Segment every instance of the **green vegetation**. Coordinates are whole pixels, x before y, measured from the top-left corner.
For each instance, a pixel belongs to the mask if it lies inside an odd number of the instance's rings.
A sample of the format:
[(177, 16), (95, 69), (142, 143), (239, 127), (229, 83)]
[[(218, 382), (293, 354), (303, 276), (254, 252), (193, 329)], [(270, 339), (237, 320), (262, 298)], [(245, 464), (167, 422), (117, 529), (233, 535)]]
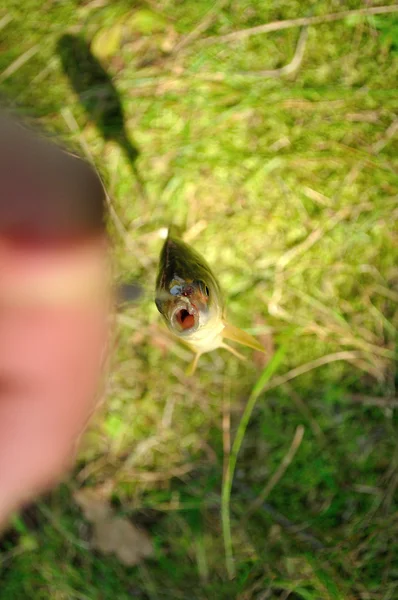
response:
[[(119, 314), (117, 345), (105, 401), (86, 436), (73, 478), (18, 518), (2, 542), (0, 560), (0, 600), (26, 599), (259, 600), (391, 600), (398, 595), (398, 528), (397, 511), (398, 459), (394, 351), (397, 321), (398, 277), (394, 222), (397, 218), (397, 133), (398, 14), (351, 16), (339, 21), (309, 26), (301, 65), (288, 76), (255, 72), (280, 68), (292, 60), (301, 33), (298, 27), (232, 40), (204, 44), (203, 39), (278, 20), (325, 15), (343, 8), (333, 0), (315, 2), (250, 0), (66, 1), (8, 0), (0, 10), (0, 82), (3, 94), (93, 158), (106, 180), (114, 211), (110, 225), (114, 238), (118, 278), (138, 282), (146, 294)], [(248, 362), (242, 363), (223, 350), (203, 356), (192, 380), (184, 375), (191, 353), (168, 337), (152, 299), (162, 229), (173, 220), (185, 224), (188, 241), (209, 260), (224, 288), (232, 322), (259, 336), (275, 358), (267, 371), (262, 357), (247, 350)], [(56, 51), (58, 38), (67, 32), (84, 35), (113, 80), (121, 98), (129, 139), (138, 152), (133, 168), (111, 135), (106, 140), (83, 106), (87, 93), (79, 101), (63, 71)], [(150, 532), (155, 548), (154, 557), (136, 567), (125, 567), (114, 557), (101, 555), (89, 546), (89, 527), (72, 496), (80, 485), (109, 491), (116, 509)], [(231, 447), (249, 396), (252, 401), (252, 417), (238, 429), (243, 437), (230, 492), (222, 483)], [(343, 9), (361, 8), (369, 4), (348, 0)], [(102, 84), (91, 88), (94, 99), (104, 97)], [(262, 493), (263, 505), (253, 502)]]

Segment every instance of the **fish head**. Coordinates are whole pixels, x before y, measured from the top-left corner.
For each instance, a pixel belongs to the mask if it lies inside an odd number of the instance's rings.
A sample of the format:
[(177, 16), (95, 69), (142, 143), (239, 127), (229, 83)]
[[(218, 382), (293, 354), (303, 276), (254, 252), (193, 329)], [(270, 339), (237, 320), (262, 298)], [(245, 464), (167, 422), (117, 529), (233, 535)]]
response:
[(192, 280), (185, 280), (179, 277), (175, 277), (170, 280), (169, 285), (158, 294), (155, 301), (158, 309), (165, 319), (170, 329), (177, 335), (181, 337), (188, 337), (193, 334), (201, 328), (208, 326), (217, 316), (221, 316), (221, 311), (217, 297), (217, 290), (213, 287), (211, 282), (200, 279)]

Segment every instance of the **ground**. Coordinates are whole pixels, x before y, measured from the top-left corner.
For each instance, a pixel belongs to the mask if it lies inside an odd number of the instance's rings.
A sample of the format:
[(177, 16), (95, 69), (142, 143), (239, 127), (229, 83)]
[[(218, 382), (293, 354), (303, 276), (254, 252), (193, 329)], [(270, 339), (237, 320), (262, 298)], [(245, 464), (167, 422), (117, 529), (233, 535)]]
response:
[[(16, 518), (2, 542), (0, 558), (0, 600), (82, 599), (319, 600), (392, 600), (398, 593), (398, 527), (397, 514), (398, 460), (394, 351), (397, 320), (397, 258), (394, 221), (398, 216), (396, 162), (398, 14), (351, 14), (342, 19), (248, 36), (223, 39), (223, 35), (270, 22), (371, 7), (358, 1), (323, 0), (316, 2), (247, 0), (182, 2), (177, 0), (56, 2), (6, 0), (0, 11), (0, 82), (4, 96), (20, 111), (35, 118), (93, 160), (105, 180), (111, 201), (110, 231), (115, 243), (116, 280), (135, 282), (143, 291), (138, 299), (118, 311), (116, 347), (103, 404), (85, 437), (74, 474), (61, 487)], [(186, 239), (208, 259), (223, 286), (231, 322), (260, 337), (268, 350), (267, 358), (248, 350), (246, 363), (221, 350), (202, 357), (194, 378), (184, 375), (191, 353), (166, 335), (152, 298), (162, 232), (172, 221), (184, 225)], [(75, 490), (89, 488), (111, 498), (116, 513), (147, 530), (153, 541), (154, 556), (132, 567), (91, 547), (91, 527), (75, 500)], [(58, 43), (63, 34), (84, 37), (79, 60), (68, 64), (68, 42)], [(291, 62), (299, 45), (293, 72), (273, 71)]]

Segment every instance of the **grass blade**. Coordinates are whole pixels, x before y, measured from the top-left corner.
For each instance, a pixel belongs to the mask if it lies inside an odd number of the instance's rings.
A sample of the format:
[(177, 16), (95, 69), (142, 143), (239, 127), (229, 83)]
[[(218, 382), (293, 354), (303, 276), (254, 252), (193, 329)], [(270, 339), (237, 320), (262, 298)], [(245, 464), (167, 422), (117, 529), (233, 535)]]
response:
[(249, 421), (257, 400), (263, 389), (278, 368), (284, 356), (286, 349), (286, 345), (282, 345), (276, 352), (259, 377), (252, 390), (239, 424), (227, 465), (223, 481), (221, 515), (225, 552), (227, 572), (230, 579), (234, 578), (235, 574), (235, 568), (233, 556), (230, 516), (230, 503), (232, 484), (236, 466), (237, 460)]

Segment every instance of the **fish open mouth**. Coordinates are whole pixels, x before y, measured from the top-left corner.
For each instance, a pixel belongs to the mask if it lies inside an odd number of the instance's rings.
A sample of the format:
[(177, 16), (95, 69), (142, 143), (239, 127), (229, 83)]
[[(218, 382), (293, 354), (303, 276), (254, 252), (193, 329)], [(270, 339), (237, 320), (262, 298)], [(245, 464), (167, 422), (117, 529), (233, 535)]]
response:
[(181, 310), (177, 312), (176, 318), (181, 327), (185, 330), (193, 327), (195, 323), (195, 319), (194, 315), (189, 313), (186, 309), (181, 309)]
[(178, 331), (183, 332), (191, 332), (197, 329), (199, 318), (198, 311), (192, 306), (185, 305), (183, 306), (179, 306), (174, 312), (172, 318), (172, 324)]

